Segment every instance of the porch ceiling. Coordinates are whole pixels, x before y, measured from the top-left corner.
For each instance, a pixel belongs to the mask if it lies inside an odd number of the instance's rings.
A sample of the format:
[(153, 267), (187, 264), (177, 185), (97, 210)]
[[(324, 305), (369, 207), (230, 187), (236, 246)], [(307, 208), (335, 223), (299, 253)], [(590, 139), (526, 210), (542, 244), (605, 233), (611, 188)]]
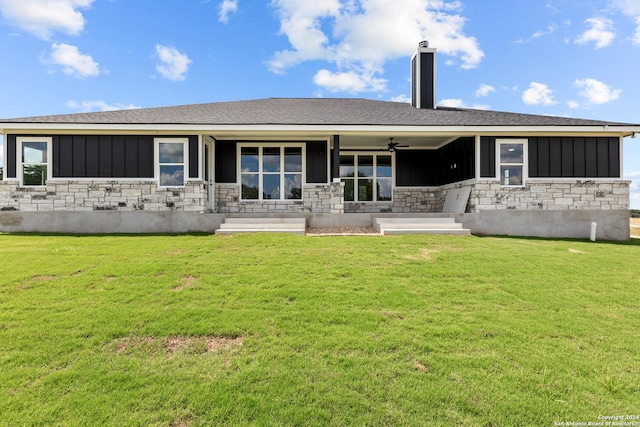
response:
[[(391, 139), (392, 137), (394, 142), (401, 146), (407, 146), (402, 148), (425, 149), (437, 149), (455, 140), (463, 135), (458, 134), (422, 135), (400, 135), (391, 132), (387, 133), (346, 133), (339, 134), (340, 138), (340, 147), (342, 151), (355, 150), (386, 150)], [(320, 132), (316, 135), (309, 133), (289, 133), (285, 136), (281, 133), (261, 133), (259, 138), (252, 134), (243, 134), (235, 133), (225, 134), (217, 133), (208, 135), (212, 140), (251, 141), (268, 142), (266, 141), (280, 142), (292, 140), (300, 141), (309, 140), (332, 140), (332, 136)]]
[(395, 143), (397, 143), (402, 146), (408, 146), (408, 148), (425, 149), (433, 149), (438, 148), (456, 139), (458, 137), (446, 136), (395, 136), (391, 134), (382, 136), (362, 135), (340, 135), (340, 144), (341, 150), (358, 149), (371, 149), (375, 150), (382, 149), (386, 149), (391, 137)]

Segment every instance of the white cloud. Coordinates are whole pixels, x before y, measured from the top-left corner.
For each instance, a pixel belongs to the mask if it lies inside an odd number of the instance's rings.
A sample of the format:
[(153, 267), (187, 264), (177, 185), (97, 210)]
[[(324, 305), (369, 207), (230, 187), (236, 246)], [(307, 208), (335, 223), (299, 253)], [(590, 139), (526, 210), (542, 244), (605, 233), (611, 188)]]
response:
[(493, 86), (485, 84), (481, 84), (478, 88), (475, 93), (476, 97), (485, 97), (489, 95), (491, 93), (493, 93), (497, 90)]
[(557, 102), (553, 99), (553, 91), (545, 84), (540, 83), (536, 82), (532, 82), (529, 88), (523, 92), (522, 98), (523, 102), (527, 105), (552, 105)]
[(89, 8), (94, 0), (0, 0), (0, 11), (5, 19), (17, 27), (29, 32), (43, 39), (49, 39), (52, 33), (56, 31), (61, 31), (70, 35), (77, 35), (84, 29), (85, 19), (78, 9)]
[(556, 24), (552, 24), (548, 26), (546, 30), (537, 31), (537, 32), (532, 35), (532, 38), (539, 38), (544, 36), (553, 34), (557, 29), (558, 28)]
[(442, 107), (459, 108), (466, 108), (482, 110), (489, 110), (491, 106), (479, 104), (475, 104), (472, 106), (467, 105), (463, 100), (455, 98), (450, 98), (448, 99), (443, 99), (437, 104)]
[(568, 107), (572, 109), (576, 109), (580, 107), (580, 105), (577, 101), (571, 100), (567, 102)]
[(455, 108), (467, 108), (467, 106), (463, 100), (459, 99), (456, 99), (451, 98), (447, 99), (442, 99), (438, 104), (439, 106)]
[(613, 8), (618, 10), (624, 14), (629, 16), (635, 18), (636, 29), (631, 39), (634, 44), (640, 45), (640, 1), (636, 0), (610, 0), (610, 3)]
[(142, 107), (132, 105), (132, 104), (127, 105), (118, 103), (114, 105), (107, 104), (107, 103), (101, 100), (96, 100), (92, 101), (81, 101), (83, 102), (69, 101), (67, 103), (67, 107), (81, 112), (89, 112), (98, 111), (102, 112), (107, 111), (124, 110), (137, 109)]
[(282, 73), (288, 68), (303, 62), (317, 60), (335, 64), (337, 71), (335, 75), (360, 73), (361, 79), (352, 79), (355, 85), (349, 91), (357, 91), (364, 87), (382, 89), (378, 84), (362, 85), (362, 81), (371, 81), (371, 70), (382, 75), (385, 62), (396, 58), (411, 56), (420, 40), (426, 40), (441, 53), (457, 59), (462, 68), (474, 68), (480, 63), (484, 55), (476, 39), (464, 34), (465, 17), (460, 16), (461, 3), (441, 0), (406, 0), (400, 8), (396, 3), (385, 0), (328, 0), (320, 1), (298, 0), (273, 0), (280, 22), (280, 32), (287, 37), (291, 48), (274, 53), (268, 64), (271, 72)]
[(613, 22), (611, 19), (600, 17), (592, 18), (583, 21), (592, 27), (575, 40), (575, 43), (580, 44), (586, 44), (594, 41), (596, 50), (610, 45), (615, 37), (615, 33), (613, 30)]
[(84, 78), (96, 76), (100, 74), (99, 65), (91, 56), (81, 53), (76, 46), (61, 43), (61, 44), (53, 43), (50, 57), (44, 58), (42, 62), (50, 64), (58, 65), (62, 67), (64, 73), (73, 77), (84, 79)]
[(625, 179), (631, 179), (640, 178), (640, 171), (636, 171), (638, 172), (633, 172), (626, 174), (625, 175)]
[(640, 2), (637, 0), (611, 0), (611, 4), (625, 14), (632, 16), (640, 16)]
[(394, 97), (393, 96), (390, 100), (393, 102), (406, 103), (411, 103), (411, 99), (409, 96), (405, 95), (399, 95)]
[(185, 80), (189, 67), (192, 62), (186, 54), (181, 53), (173, 47), (168, 46), (156, 45), (156, 51), (159, 61), (156, 66), (156, 70), (164, 77), (170, 80), (177, 81)]
[(640, 45), (640, 17), (637, 17), (635, 20), (637, 26), (634, 34), (632, 38), (632, 42), (637, 45)]
[(230, 14), (237, 12), (238, 8), (238, 0), (225, 0), (220, 4), (219, 17), (219, 22), (227, 23)]
[(380, 91), (384, 90), (386, 84), (386, 80), (374, 77), (374, 72), (367, 72), (359, 73), (355, 71), (341, 72), (334, 73), (325, 69), (320, 69), (313, 78), (314, 83), (332, 92), (341, 92), (339, 91), (351, 92)]
[(581, 89), (580, 94), (582, 96), (591, 104), (604, 104), (612, 101), (618, 99), (622, 91), (619, 89), (614, 89), (604, 83), (592, 78), (588, 78), (575, 81), (575, 86)]

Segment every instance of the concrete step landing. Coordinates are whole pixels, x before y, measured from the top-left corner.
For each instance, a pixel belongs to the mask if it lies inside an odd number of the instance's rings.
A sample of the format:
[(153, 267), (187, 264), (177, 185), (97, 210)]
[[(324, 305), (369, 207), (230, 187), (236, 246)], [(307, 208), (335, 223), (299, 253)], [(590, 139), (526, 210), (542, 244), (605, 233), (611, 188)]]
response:
[(234, 217), (227, 218), (215, 232), (215, 234), (229, 234), (253, 232), (269, 232), (286, 233), (304, 235), (305, 233), (306, 222), (305, 218), (245, 218)]
[(373, 220), (373, 227), (383, 235), (394, 234), (438, 234), (461, 235), (471, 235), (470, 229), (464, 229), (461, 223), (456, 223), (454, 218), (413, 218), (409, 217), (391, 218), (380, 217)]

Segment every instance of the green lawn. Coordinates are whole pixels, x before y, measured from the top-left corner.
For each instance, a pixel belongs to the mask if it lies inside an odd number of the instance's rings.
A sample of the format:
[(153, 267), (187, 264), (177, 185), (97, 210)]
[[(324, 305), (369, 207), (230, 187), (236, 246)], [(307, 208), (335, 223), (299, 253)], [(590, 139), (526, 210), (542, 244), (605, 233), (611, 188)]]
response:
[(550, 426), (563, 422), (597, 422), (599, 416), (640, 415), (640, 240), (624, 243), (483, 237), (397, 236), (304, 237), (284, 235), (82, 236), (0, 235), (0, 425), (134, 425), (183, 426), (210, 425), (375, 425)]

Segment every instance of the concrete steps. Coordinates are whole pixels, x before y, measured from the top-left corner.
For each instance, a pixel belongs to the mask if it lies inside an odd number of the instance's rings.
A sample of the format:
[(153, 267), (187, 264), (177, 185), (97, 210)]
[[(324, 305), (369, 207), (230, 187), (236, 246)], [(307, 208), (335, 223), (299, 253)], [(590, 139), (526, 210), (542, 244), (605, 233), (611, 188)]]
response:
[(305, 234), (306, 222), (305, 218), (227, 218), (215, 232), (215, 234), (229, 234), (254, 232), (289, 233), (303, 235)]
[(380, 217), (373, 220), (373, 227), (383, 235), (396, 234), (438, 234), (461, 235), (471, 235), (470, 229), (464, 229), (462, 224), (456, 223), (454, 218), (413, 218), (409, 217), (395, 218), (388, 218)]
[[(438, 234), (461, 235), (471, 235), (470, 230), (463, 228), (462, 224), (456, 223), (454, 218), (401, 217), (397, 218), (378, 217), (373, 219), (373, 227), (380, 233), (384, 235), (397, 234)], [(214, 233), (219, 234), (229, 234), (254, 232), (287, 233), (305, 235), (306, 222), (305, 218), (278, 217), (270, 218), (231, 217), (226, 219)]]

